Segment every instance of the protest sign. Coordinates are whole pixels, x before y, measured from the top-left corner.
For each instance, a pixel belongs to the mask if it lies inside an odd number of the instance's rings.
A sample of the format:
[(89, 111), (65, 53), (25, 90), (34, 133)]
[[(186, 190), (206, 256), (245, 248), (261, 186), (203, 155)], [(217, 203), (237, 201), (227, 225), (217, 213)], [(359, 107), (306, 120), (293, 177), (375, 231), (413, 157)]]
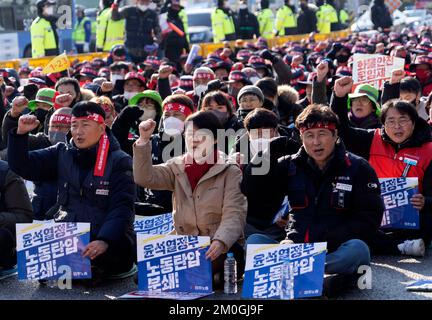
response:
[(179, 300), (193, 300), (201, 298), (209, 295), (212, 293), (203, 293), (183, 292), (177, 293), (179, 292), (163, 292), (141, 291), (134, 291), (127, 294), (120, 296), (119, 299), (156, 299)]
[(365, 84), (369, 84), (380, 90), (385, 82), (391, 79), (392, 71), (396, 69), (403, 69), (405, 61), (401, 58), (390, 56), (375, 54), (354, 54), (353, 59), (353, 77), (354, 85)]
[(287, 196), (286, 195), (279, 210), (273, 219), (272, 223), (275, 224), (279, 219), (283, 219), (286, 220), (290, 213), (292, 209), (291, 207)]
[(380, 178), (381, 193), (385, 207), (381, 227), (387, 228), (410, 229), (419, 229), (419, 211), (411, 205), (410, 200), (413, 195), (418, 193), (418, 178), (407, 178), (402, 177), (398, 178)]
[(139, 291), (160, 292), (212, 293), (212, 280), (211, 261), (206, 259), (205, 254), (209, 247), (210, 243), (210, 237), (165, 235), (155, 235), (137, 234), (138, 279), (138, 285)]
[(68, 266), (71, 270), (72, 279), (82, 279), (91, 278), (91, 272), (90, 259), (81, 257), (84, 249), (88, 244), (90, 239), (90, 223), (56, 223), (50, 222), (47, 223), (16, 224), (17, 243), (18, 277), (21, 281), (26, 279), (35, 280), (45, 279), (49, 280), (58, 279), (62, 274), (57, 273), (60, 266)]
[(247, 246), (246, 264), (242, 296), (244, 298), (271, 298), (276, 299), (280, 298), (281, 266), (286, 259), (289, 259), (293, 266), (294, 280), (294, 298), (303, 298), (308, 297), (321, 296), (323, 284), (326, 253), (326, 243), (307, 243), (305, 244), (255, 244)]
[(174, 230), (173, 219), (172, 213), (163, 214), (154, 216), (135, 216), (134, 229), (136, 233), (149, 234), (165, 234), (169, 233)]

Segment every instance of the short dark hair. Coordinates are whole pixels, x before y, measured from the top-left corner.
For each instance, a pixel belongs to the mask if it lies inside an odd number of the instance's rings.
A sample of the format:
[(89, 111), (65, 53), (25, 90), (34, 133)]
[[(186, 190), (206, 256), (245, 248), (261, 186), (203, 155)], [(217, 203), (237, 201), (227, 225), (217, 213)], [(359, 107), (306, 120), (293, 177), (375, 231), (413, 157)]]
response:
[(276, 97), (278, 94), (278, 85), (276, 81), (273, 78), (269, 77), (265, 77), (257, 81), (255, 85), (260, 88), (263, 93), (265, 97)]
[(414, 105), (406, 101), (398, 99), (394, 99), (389, 101), (384, 104), (381, 110), (381, 123), (383, 123), (384, 125), (387, 116), (388, 110), (395, 108), (399, 113), (404, 115), (408, 115), (412, 122), (416, 123), (419, 117), (419, 116), (416, 109)]
[(91, 114), (95, 113), (101, 115), (105, 120), (105, 113), (102, 107), (98, 104), (94, 102), (87, 101), (83, 101), (75, 104), (72, 109), (72, 116), (77, 117), (85, 117)]
[(312, 126), (317, 123), (331, 124), (335, 124), (337, 129), (340, 123), (338, 117), (328, 106), (321, 104), (311, 104), (304, 109), (298, 116), (295, 123), (296, 128), (300, 130), (300, 128), (307, 128)]
[(244, 118), (244, 127), (249, 131), (253, 129), (266, 128), (278, 128), (278, 119), (277, 115), (273, 112), (263, 108), (258, 108), (253, 110)]
[(58, 90), (59, 86), (64, 85), (72, 85), (77, 96), (80, 95), (80, 85), (77, 79), (73, 78), (65, 77), (66, 78), (62, 78), (56, 83), (55, 88), (56, 92)]
[(213, 136), (214, 139), (217, 140), (217, 133), (218, 129), (223, 129), (223, 126), (217, 116), (211, 111), (200, 111), (198, 112), (188, 116), (185, 122), (185, 128), (190, 121), (197, 129), (206, 129), (212, 132)]
[(405, 77), (400, 83), (400, 91), (402, 91), (414, 93), (416, 94), (421, 93), (422, 89), (420, 82), (416, 78), (410, 77)]
[(120, 61), (117, 61), (110, 65), (110, 71), (118, 71), (123, 69), (124, 70), (127, 72), (129, 71), (129, 69), (128, 65), (124, 62)]
[(187, 96), (183, 94), (174, 94), (165, 98), (162, 103), (162, 109), (166, 104), (171, 103), (178, 103), (183, 105), (187, 107), (193, 112), (195, 111), (194, 108), (194, 104), (192, 100)]
[(228, 110), (229, 115), (232, 116), (234, 113), (232, 104), (228, 96), (228, 95), (221, 91), (211, 91), (204, 96), (202, 103), (201, 108), (204, 108), (213, 101), (217, 104), (220, 105), (226, 105)]

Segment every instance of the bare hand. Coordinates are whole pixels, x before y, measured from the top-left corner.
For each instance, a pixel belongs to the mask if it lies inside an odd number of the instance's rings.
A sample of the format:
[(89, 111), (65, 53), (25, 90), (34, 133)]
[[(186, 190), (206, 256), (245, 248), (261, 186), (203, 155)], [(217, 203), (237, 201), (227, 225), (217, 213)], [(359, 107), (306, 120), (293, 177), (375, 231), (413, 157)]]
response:
[(106, 81), (102, 83), (101, 87), (101, 91), (105, 93), (113, 91), (114, 87), (114, 84), (113, 83), (109, 81)]
[(147, 143), (150, 139), (155, 127), (156, 127), (156, 123), (154, 120), (150, 119), (143, 121), (139, 124), (139, 131), (140, 137), (137, 142), (138, 145)]
[(282, 244), (293, 244), (295, 243), (291, 240), (287, 239), (283, 240), (279, 243)]
[(32, 131), (37, 128), (40, 124), (40, 122), (35, 115), (24, 115), (19, 118), (18, 123), (17, 134), (25, 134)]
[(410, 200), (410, 201), (414, 208), (418, 210), (422, 210), (425, 204), (425, 197), (421, 194), (414, 194)]
[(72, 107), (71, 105), (73, 100), (73, 96), (68, 93), (64, 94), (61, 94), (57, 96), (55, 100), (55, 104), (59, 105), (61, 107)]
[(86, 256), (92, 260), (96, 259), (96, 258), (106, 252), (108, 248), (108, 244), (105, 242), (101, 240), (96, 240), (89, 243), (84, 250), (82, 255), (85, 259)]
[(318, 82), (322, 82), (324, 80), (328, 73), (329, 69), (328, 62), (324, 61), (323, 61), (319, 63), (317, 67), (317, 80)]
[(19, 97), (15, 97), (12, 102), (11, 115), (14, 118), (18, 118), (27, 107), (29, 102), (26, 97), (22, 96), (17, 96)]
[(348, 76), (345, 76), (335, 81), (334, 87), (334, 91), (336, 96), (341, 98), (345, 96), (351, 92), (353, 86), (353, 82), (352, 77)]
[(384, 50), (385, 48), (383, 43), (378, 43), (376, 46), (375, 53), (380, 53), (384, 52)]
[(225, 244), (219, 240), (213, 240), (210, 246), (210, 247), (206, 253), (206, 259), (211, 259), (211, 261), (213, 261), (217, 259), (224, 251), (225, 247)]
[(401, 81), (405, 76), (405, 71), (402, 69), (396, 69), (398, 70), (393, 70), (392, 73), (391, 77), (390, 84), (395, 84), (401, 82)]
[(165, 79), (169, 77), (169, 76), (173, 71), (173, 67), (169, 65), (162, 65), (159, 69), (159, 79)]
[(190, 64), (185, 64), (183, 70), (184, 68), (185, 73), (188, 74), (192, 71), (193, 66)]
[(232, 50), (228, 47), (229, 48), (224, 48), (220, 56), (226, 58), (230, 57), (231, 53), (232, 55)]

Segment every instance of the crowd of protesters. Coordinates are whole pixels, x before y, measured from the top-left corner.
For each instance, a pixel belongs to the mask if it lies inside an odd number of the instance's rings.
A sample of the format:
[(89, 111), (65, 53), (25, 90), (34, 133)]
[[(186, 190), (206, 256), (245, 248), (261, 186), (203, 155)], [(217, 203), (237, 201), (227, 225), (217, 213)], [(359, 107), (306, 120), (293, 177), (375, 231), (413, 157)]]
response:
[[(416, 31), (406, 29), (401, 32), (354, 33), (342, 38), (315, 41), (314, 32), (300, 41), (291, 41), (271, 48), (263, 37), (251, 42), (237, 40), (187, 64), (187, 49), (172, 61), (168, 52), (163, 58), (138, 51), (131, 52), (122, 44), (113, 46), (106, 58), (73, 63), (68, 71), (43, 75), (42, 68), (0, 69), (1, 158), (0, 167), (0, 272), (7, 274), (16, 264), (15, 224), (37, 220), (91, 223), (91, 240), (83, 254), (92, 260), (93, 283), (131, 273), (136, 261), (136, 242), (133, 226), (134, 214), (148, 216), (172, 211), (176, 234), (210, 236), (211, 244), (206, 256), (212, 261), (215, 286), (223, 271), (223, 262), (227, 252), (234, 252), (240, 275), (244, 270), (245, 250), (247, 244), (327, 242), (326, 274), (337, 275), (344, 288), (356, 282), (358, 266), (369, 264), (374, 254), (396, 254), (423, 256), (432, 239), (432, 138), (431, 134), (432, 74), (432, 31), (426, 27)], [(379, 178), (414, 177), (419, 180), (419, 191), (409, 201), (420, 213), (420, 228), (416, 230), (385, 230), (380, 228), (384, 209)], [(357, 85), (353, 90), (353, 55), (360, 53), (387, 55), (405, 59), (405, 68), (393, 70), (391, 79), (380, 88), (367, 84)], [(291, 208), (290, 215), (273, 220), (286, 197)], [(133, 14), (133, 9), (113, 9), (113, 20)], [(31, 197), (25, 189), (23, 179), (35, 183)], [(406, 166), (405, 157), (416, 158), (416, 165)]]

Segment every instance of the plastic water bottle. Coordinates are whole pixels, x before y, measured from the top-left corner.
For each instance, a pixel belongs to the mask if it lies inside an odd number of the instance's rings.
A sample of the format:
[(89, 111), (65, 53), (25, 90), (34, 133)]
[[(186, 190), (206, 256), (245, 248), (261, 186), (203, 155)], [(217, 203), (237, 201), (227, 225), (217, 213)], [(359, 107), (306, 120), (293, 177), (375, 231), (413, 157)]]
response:
[(294, 273), (293, 264), (287, 259), (282, 263), (281, 268), (281, 274), (280, 295), (280, 299), (289, 300), (295, 299), (294, 298)]
[(227, 294), (236, 294), (237, 292), (237, 263), (233, 255), (231, 252), (227, 254), (227, 257), (224, 262), (224, 293)]

